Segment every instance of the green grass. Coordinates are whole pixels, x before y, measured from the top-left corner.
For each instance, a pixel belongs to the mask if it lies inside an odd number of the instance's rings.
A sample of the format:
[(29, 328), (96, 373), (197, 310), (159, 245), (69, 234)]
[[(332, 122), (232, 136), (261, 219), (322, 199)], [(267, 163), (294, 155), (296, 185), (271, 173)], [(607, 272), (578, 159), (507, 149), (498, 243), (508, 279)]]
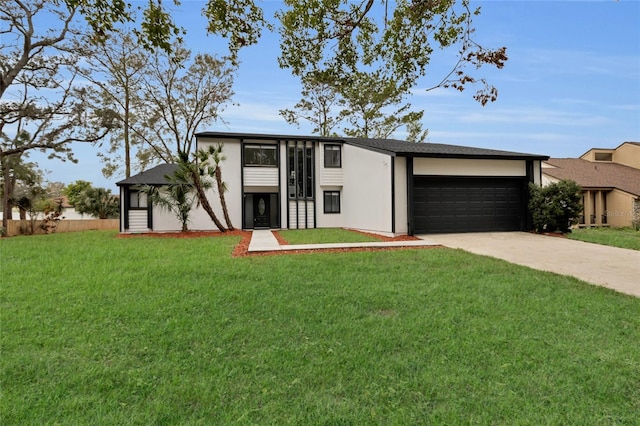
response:
[(277, 231), (290, 244), (313, 244), (336, 243), (344, 243), (373, 242), (380, 241), (380, 239), (364, 234), (358, 232), (340, 228), (320, 228), (316, 229), (284, 230)]
[(571, 233), (567, 234), (569, 238), (589, 242), (617, 247), (636, 250), (640, 250), (640, 231), (636, 231), (631, 227), (623, 228), (595, 227), (591, 228), (584, 228), (574, 229)]
[(637, 424), (640, 401), (640, 300), (580, 281), (450, 249), (429, 249), (230, 258), (238, 237), (187, 239), (135, 238), (118, 240), (111, 231), (0, 239), (2, 282), (0, 295), (1, 329), (0, 424), (49, 424), (332, 424)]

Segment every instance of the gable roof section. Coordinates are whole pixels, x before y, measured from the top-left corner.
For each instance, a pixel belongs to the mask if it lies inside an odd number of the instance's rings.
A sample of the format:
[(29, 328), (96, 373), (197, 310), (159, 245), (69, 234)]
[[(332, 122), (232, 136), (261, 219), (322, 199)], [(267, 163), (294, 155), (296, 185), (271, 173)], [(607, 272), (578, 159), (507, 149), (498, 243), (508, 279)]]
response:
[(432, 143), (417, 143), (400, 140), (386, 139), (353, 138), (309, 136), (231, 133), (219, 132), (201, 132), (196, 134), (196, 137), (227, 138), (259, 140), (294, 140), (317, 142), (345, 143), (351, 145), (374, 151), (385, 153), (393, 156), (410, 157), (468, 158), (495, 159), (516, 159), (547, 160), (548, 156), (463, 146)]
[(592, 162), (584, 159), (564, 158), (551, 158), (545, 162), (555, 168), (542, 168), (542, 173), (556, 179), (569, 179), (574, 181), (584, 188), (616, 188), (634, 195), (640, 196), (640, 170), (624, 165), (613, 163), (606, 163)]
[(168, 183), (165, 175), (172, 175), (175, 171), (178, 165), (174, 164), (162, 164), (116, 183), (116, 185), (121, 186), (144, 185), (163, 185)]

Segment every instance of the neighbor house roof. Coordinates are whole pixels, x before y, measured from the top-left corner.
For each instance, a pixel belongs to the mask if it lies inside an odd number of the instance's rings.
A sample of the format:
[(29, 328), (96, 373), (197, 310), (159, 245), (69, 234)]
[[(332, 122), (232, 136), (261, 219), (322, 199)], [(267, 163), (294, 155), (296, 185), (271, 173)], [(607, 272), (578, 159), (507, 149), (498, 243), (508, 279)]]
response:
[(177, 167), (177, 164), (162, 164), (143, 172), (123, 180), (116, 183), (116, 185), (121, 186), (128, 185), (126, 186), (135, 185), (162, 185), (168, 183), (166, 176), (174, 173)]
[(325, 142), (344, 143), (361, 147), (365, 149), (381, 152), (396, 156), (415, 157), (466, 158), (501, 159), (528, 159), (547, 160), (548, 156), (515, 152), (435, 143), (417, 143), (400, 140), (388, 139), (378, 139), (331, 137), (290, 135), (256, 134), (213, 132), (201, 132), (196, 134), (196, 137), (226, 138), (260, 140), (280, 140)]
[(574, 181), (584, 188), (616, 188), (634, 195), (640, 196), (640, 170), (620, 164), (604, 162), (593, 162), (582, 159), (570, 158), (551, 158), (545, 162), (553, 168), (542, 167), (542, 173), (559, 180), (569, 179)]

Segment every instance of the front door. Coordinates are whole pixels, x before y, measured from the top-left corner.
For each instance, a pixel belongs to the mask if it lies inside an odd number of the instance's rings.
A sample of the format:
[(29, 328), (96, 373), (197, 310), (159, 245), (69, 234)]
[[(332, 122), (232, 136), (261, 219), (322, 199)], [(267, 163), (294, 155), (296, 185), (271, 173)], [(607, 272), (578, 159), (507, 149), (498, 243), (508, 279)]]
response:
[(254, 229), (259, 228), (270, 228), (270, 209), (269, 204), (270, 198), (270, 194), (254, 194), (253, 199), (253, 203)]

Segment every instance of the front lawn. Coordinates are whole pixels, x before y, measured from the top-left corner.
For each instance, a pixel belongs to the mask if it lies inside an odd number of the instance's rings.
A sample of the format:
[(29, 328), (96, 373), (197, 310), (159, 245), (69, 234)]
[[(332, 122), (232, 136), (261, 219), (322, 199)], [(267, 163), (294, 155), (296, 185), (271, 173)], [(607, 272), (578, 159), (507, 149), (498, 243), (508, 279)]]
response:
[(585, 228), (574, 229), (571, 233), (567, 234), (569, 238), (589, 242), (617, 247), (636, 250), (640, 250), (640, 231), (636, 231), (631, 227), (623, 228), (597, 227)]
[(290, 244), (314, 244), (337, 243), (377, 242), (381, 240), (373, 236), (358, 232), (341, 228), (318, 228), (316, 229), (282, 230), (276, 232)]
[(185, 239), (155, 238), (116, 238), (114, 232), (86, 232), (0, 239), (0, 262), (2, 266), (0, 411), (2, 424), (442, 424), (635, 424), (640, 407), (640, 300), (570, 278), (524, 268), (495, 259), (444, 248), (341, 253), (230, 257), (238, 236)]

